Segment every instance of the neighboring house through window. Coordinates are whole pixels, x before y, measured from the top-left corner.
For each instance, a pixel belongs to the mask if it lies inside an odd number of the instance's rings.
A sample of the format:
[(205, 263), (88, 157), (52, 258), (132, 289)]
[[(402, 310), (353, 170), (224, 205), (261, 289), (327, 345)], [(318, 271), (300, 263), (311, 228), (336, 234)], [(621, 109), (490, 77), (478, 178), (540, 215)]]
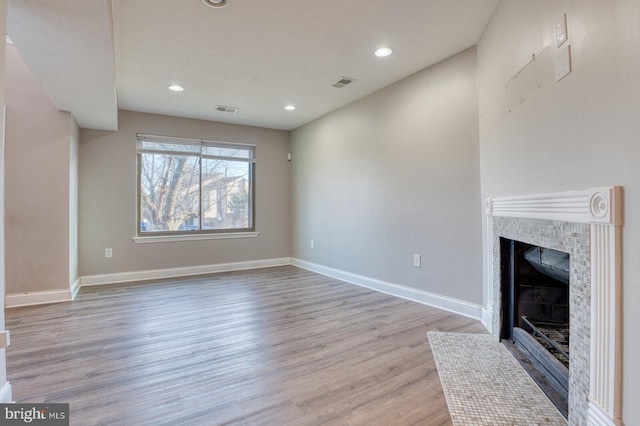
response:
[(137, 236), (152, 235), (254, 231), (255, 146), (251, 145), (182, 138), (137, 134), (138, 195)]

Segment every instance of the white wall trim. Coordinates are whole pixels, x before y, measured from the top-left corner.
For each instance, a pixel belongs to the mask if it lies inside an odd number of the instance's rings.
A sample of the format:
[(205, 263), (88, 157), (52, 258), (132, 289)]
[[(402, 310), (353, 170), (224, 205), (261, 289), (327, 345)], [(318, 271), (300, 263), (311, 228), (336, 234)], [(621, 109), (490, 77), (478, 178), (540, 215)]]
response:
[(482, 311), (483, 315), (482, 320), (483, 324), (490, 334), (495, 334), (493, 329), (494, 325), (493, 315), (494, 309), (494, 303), (493, 299), (494, 295), (493, 281), (494, 283), (493, 270), (494, 257), (493, 248), (493, 219), (491, 215), (491, 205), (489, 200), (487, 200), (486, 207), (486, 243), (484, 257), (486, 264), (485, 271), (486, 269), (485, 304)]
[(71, 289), (65, 289), (63, 290), (56, 290), (13, 294), (6, 294), (5, 303), (6, 308), (12, 308), (36, 305), (72, 301)]
[(493, 323), (493, 315), (492, 306), (488, 307), (482, 307), (482, 316), (481, 320), (484, 327), (488, 330), (490, 334), (494, 334), (492, 333)]
[(391, 283), (336, 269), (295, 258), (291, 258), (291, 264), (298, 267), (327, 276), (387, 294), (438, 308), (478, 320), (482, 318), (482, 308), (480, 305), (408, 287)]
[(236, 262), (219, 264), (205, 265), (138, 271), (99, 275), (83, 276), (80, 279), (81, 286), (88, 286), (130, 282), (147, 280), (171, 278), (235, 271), (290, 265), (292, 260), (288, 257), (283, 258), (279, 258), (249, 261)]
[(151, 236), (139, 236), (133, 237), (133, 241), (137, 244), (142, 244), (159, 243), (170, 242), (193, 241), (203, 240), (222, 239), (255, 238), (259, 236), (259, 232), (255, 232), (216, 233), (203, 233), (189, 234), (173, 235)]
[(81, 286), (80, 283), (80, 278), (77, 278), (71, 285), (70, 289), (71, 293), (71, 297), (73, 301), (77, 295), (79, 291)]
[(582, 190), (580, 191), (571, 191), (494, 198), (488, 198), (486, 202), (487, 214), (492, 216), (517, 217), (536, 219), (557, 220), (582, 223), (589, 223), (589, 190)]
[(327, 267), (298, 259), (286, 258), (280, 258), (207, 265), (127, 272), (101, 275), (83, 276), (74, 282), (70, 290), (7, 295), (6, 302), (7, 308), (60, 302), (73, 300), (81, 286), (91, 286), (159, 279), (173, 278), (271, 267), (292, 265), (357, 285), (387, 294), (438, 308), (475, 319), (484, 321), (487, 314), (480, 305), (371, 278)]
[[(621, 325), (622, 251), (622, 188), (618, 186), (592, 188), (579, 191), (571, 191), (510, 197), (488, 198), (486, 202), (486, 213), (489, 225), (492, 216), (555, 220), (590, 224), (591, 239), (591, 301), (589, 395), (589, 409), (587, 415), (588, 425), (618, 425), (621, 421), (621, 393), (622, 371)], [(487, 229), (488, 253), (493, 253), (493, 240), (492, 231)], [(493, 256), (487, 255), (486, 269), (493, 270)], [(488, 282), (488, 288), (493, 295), (492, 284)], [(486, 306), (487, 312), (492, 307)]]
[[(600, 425), (621, 425), (621, 399), (622, 363), (621, 319), (621, 228), (610, 224), (591, 223), (591, 338), (589, 403), (589, 424)], [(606, 415), (607, 422), (595, 421)]]
[(4, 404), (13, 403), (12, 398), (12, 390), (10, 382), (5, 382), (5, 383), (0, 391), (0, 403)]
[(620, 418), (613, 419), (601, 408), (594, 401), (590, 400), (588, 408), (588, 418), (587, 416), (589, 426), (622, 426), (622, 422)]

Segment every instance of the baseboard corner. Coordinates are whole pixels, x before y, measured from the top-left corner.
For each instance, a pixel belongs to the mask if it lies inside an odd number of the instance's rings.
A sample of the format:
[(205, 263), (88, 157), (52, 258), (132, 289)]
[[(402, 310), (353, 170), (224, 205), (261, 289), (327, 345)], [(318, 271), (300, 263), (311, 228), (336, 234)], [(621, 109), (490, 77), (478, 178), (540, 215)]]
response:
[(464, 316), (477, 320), (482, 320), (482, 307), (477, 304), (401, 285), (387, 282), (380, 280), (317, 264), (307, 261), (295, 258), (291, 258), (291, 265), (327, 276), (387, 294), (433, 307)]
[(71, 300), (75, 300), (76, 297), (81, 287), (80, 280), (79, 276), (71, 285), (70, 287), (71, 295)]
[(482, 307), (482, 320), (481, 318), (482, 323), (489, 333), (492, 334), (493, 324), (493, 310), (492, 306), (484, 306), (486, 307)]

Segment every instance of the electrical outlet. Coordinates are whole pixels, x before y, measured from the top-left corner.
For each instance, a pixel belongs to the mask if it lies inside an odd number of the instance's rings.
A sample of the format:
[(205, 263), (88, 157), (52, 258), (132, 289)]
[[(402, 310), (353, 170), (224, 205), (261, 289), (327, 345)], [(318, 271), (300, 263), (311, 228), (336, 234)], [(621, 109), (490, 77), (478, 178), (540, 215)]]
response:
[(312, 240), (314, 239), (310, 240), (310, 248), (313, 249), (314, 249), (315, 243), (314, 245), (314, 240)]
[(105, 258), (111, 258), (112, 256), (112, 248), (105, 248)]
[(421, 267), (421, 255), (417, 254), (414, 254), (413, 259), (413, 266), (418, 268)]

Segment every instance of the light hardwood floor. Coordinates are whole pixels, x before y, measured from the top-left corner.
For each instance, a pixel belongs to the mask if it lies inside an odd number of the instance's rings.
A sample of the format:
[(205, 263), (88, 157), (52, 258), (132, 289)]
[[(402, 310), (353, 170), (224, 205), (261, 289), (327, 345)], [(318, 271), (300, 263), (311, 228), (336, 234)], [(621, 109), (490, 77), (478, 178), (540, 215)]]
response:
[(211, 425), (234, 424), (310, 425), (315, 424), (362, 425), (439, 425), (451, 422), (426, 334), (430, 330), (486, 333), (478, 321), (393, 297), (293, 267), (280, 267), (177, 280), (82, 288), (75, 302), (7, 310), (6, 321), (11, 333), (11, 345), (7, 351), (8, 375), (16, 402), (70, 402), (72, 425)]

